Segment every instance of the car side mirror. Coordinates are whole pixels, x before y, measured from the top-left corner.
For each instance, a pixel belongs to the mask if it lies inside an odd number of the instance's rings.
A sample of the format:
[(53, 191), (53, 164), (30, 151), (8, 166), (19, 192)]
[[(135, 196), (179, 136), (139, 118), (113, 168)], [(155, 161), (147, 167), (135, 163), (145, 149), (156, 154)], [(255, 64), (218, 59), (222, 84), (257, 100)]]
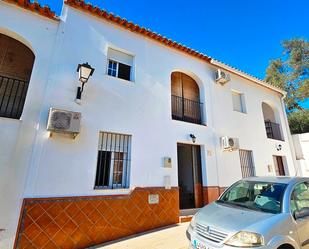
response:
[(294, 214), (295, 219), (297, 219), (309, 217), (309, 207), (305, 207), (298, 211), (295, 211)]

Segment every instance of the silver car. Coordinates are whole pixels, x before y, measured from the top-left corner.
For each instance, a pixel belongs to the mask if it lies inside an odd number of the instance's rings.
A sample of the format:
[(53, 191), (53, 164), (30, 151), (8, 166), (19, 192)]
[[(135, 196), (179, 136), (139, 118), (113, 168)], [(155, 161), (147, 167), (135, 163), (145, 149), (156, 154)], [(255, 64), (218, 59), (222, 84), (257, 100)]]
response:
[(190, 248), (205, 249), (226, 249), (238, 247), (245, 248), (250, 248), (255, 247), (259, 248), (302, 249), (309, 249), (309, 178), (289, 177), (254, 177), (244, 179), (235, 183), (224, 192), (218, 200), (202, 208), (192, 219), (187, 231), (187, 236), (190, 241)]

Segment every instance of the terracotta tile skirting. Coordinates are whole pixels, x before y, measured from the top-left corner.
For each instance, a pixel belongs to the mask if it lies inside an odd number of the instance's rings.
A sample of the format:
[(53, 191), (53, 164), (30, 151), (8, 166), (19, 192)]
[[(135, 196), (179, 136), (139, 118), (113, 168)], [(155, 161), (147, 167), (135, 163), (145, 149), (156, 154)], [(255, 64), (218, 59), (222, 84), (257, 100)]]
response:
[(225, 187), (213, 186), (204, 186), (203, 189), (203, 197), (204, 205), (205, 205), (214, 201), (217, 200), (220, 195), (224, 192), (226, 188)]
[[(56, 248), (82, 248), (116, 239), (159, 227), (177, 223), (179, 218), (179, 195), (178, 188), (173, 188), (169, 190), (162, 188), (136, 188), (130, 195), (116, 196), (97, 196), (75, 197), (53, 198), (42, 198), (24, 199), (23, 205), (14, 248), (23, 249), (37, 248), (41, 249)], [(159, 194), (159, 204), (149, 204), (148, 201), (149, 194)]]

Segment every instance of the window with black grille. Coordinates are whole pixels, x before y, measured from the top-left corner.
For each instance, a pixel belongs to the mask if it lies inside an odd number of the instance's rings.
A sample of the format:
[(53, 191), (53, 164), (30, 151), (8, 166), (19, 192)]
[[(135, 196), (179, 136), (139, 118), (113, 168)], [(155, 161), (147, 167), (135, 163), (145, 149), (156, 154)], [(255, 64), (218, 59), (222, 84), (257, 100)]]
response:
[(253, 154), (251, 150), (239, 150), (240, 160), (241, 167), (242, 173), (242, 177), (244, 178), (248, 177), (255, 176), (255, 169), (253, 159)]
[(120, 134), (116, 133), (104, 132), (100, 132), (98, 154), (97, 163), (97, 167), (95, 183), (95, 188), (125, 188), (129, 187), (130, 156), (131, 142), (131, 135)]

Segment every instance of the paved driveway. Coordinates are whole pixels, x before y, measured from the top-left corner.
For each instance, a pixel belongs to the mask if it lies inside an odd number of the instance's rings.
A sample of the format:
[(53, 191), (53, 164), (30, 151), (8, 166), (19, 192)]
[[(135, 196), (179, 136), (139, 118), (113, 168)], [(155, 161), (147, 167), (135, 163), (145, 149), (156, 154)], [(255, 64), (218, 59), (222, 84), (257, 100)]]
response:
[(187, 249), (189, 244), (185, 234), (186, 229), (189, 223), (182, 223), (179, 224), (150, 232), (144, 233), (138, 235), (132, 236), (126, 239), (123, 239), (103, 244), (98, 246), (92, 247), (92, 249), (152, 249)]

